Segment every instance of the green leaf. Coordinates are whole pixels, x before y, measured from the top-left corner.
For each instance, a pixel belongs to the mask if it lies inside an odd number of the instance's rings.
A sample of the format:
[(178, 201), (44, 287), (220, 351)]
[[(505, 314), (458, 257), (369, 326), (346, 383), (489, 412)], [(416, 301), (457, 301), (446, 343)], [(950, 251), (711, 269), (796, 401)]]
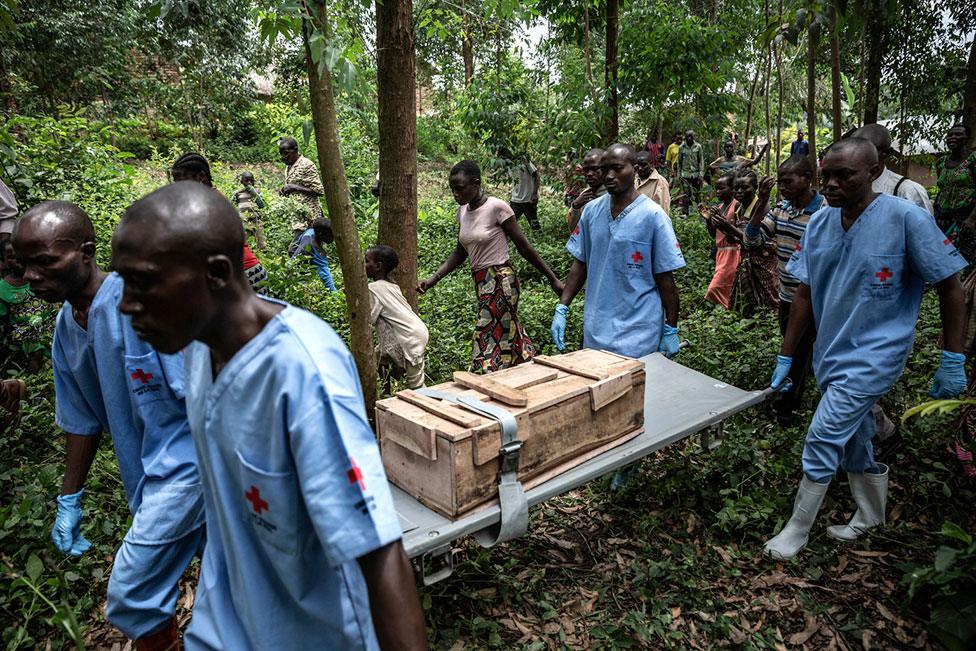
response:
[(952, 522), (948, 521), (943, 524), (941, 532), (944, 536), (958, 540), (967, 545), (972, 544), (973, 538), (959, 526)]
[(28, 559), (26, 567), (26, 575), (35, 583), (43, 572), (44, 566), (41, 560), (35, 554), (31, 554)]
[(940, 547), (935, 554), (934, 566), (937, 571), (944, 572), (950, 568), (954, 563), (959, 553), (958, 549), (946, 547)]

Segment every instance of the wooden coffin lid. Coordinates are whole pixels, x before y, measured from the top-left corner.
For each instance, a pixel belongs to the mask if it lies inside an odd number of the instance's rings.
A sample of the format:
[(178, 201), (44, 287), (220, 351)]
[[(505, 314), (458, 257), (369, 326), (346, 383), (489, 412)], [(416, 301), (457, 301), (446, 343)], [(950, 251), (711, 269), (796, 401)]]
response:
[[(559, 356), (538, 356), (531, 362), (485, 375), (455, 371), (454, 381), (438, 385), (432, 388), (451, 394), (468, 396), (497, 405), (510, 411), (519, 423), (519, 435), (524, 441), (528, 436), (528, 415), (589, 391), (592, 409), (597, 410), (624, 394), (633, 384), (634, 372), (643, 370), (643, 362), (604, 351), (585, 349)], [(437, 460), (436, 438), (441, 437), (456, 442), (475, 436), (475, 462), (479, 465), (496, 457), (500, 443), (498, 422), (451, 403), (408, 390), (377, 402), (377, 425), (380, 435), (430, 460)]]

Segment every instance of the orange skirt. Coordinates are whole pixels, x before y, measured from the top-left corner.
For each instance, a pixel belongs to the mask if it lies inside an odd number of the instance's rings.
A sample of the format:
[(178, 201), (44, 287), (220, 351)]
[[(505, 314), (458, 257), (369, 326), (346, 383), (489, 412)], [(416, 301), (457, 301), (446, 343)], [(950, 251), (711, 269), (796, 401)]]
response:
[(722, 305), (726, 310), (730, 309), (732, 296), (736, 275), (736, 271), (741, 259), (741, 253), (738, 246), (720, 246), (716, 253), (716, 269), (705, 296), (706, 300)]

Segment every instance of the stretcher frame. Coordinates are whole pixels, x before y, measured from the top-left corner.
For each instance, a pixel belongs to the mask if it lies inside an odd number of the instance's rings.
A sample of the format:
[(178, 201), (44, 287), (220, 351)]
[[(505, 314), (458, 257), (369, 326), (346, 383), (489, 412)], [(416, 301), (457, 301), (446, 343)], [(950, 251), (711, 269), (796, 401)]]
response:
[[(641, 358), (645, 365), (646, 377), (644, 432), (637, 436), (525, 492), (530, 507), (570, 491), (588, 482), (696, 434), (700, 434), (703, 450), (713, 449), (720, 444), (724, 420), (763, 401), (771, 394), (771, 390), (745, 391), (688, 368), (657, 353)], [(454, 543), (459, 539), (483, 530), (499, 522), (501, 509), (495, 504), (453, 521), (431, 510), (395, 486), (391, 486), (394, 502), (403, 530), (403, 545), (418, 575), (426, 585), (445, 579), (454, 571)]]

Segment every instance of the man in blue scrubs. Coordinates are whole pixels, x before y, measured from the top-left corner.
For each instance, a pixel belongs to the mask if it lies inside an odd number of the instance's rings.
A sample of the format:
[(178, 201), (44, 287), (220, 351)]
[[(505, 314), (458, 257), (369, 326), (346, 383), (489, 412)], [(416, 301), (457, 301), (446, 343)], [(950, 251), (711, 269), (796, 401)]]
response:
[(678, 353), (678, 293), (671, 272), (686, 265), (669, 218), (662, 209), (634, 188), (636, 153), (631, 145), (613, 144), (604, 152), (601, 163), (607, 194), (587, 204), (578, 224), (567, 244), (567, 250), (575, 257), (552, 322), (551, 331), (558, 350), (563, 350), (568, 305), (586, 283), (584, 311), (584, 346), (636, 357), (659, 351), (671, 357)]
[[(552, 321), (551, 334), (558, 349), (563, 351), (566, 322), (570, 303), (586, 282), (584, 310), (584, 346), (637, 358), (656, 352), (672, 357), (679, 352), (678, 324), (679, 296), (671, 272), (686, 265), (669, 218), (660, 206), (637, 191), (634, 185), (636, 153), (631, 145), (613, 144), (602, 154), (601, 165), (607, 194), (588, 203), (567, 244), (567, 250), (575, 257)], [(632, 477), (635, 466), (631, 465), (616, 473), (611, 482), (611, 489), (616, 490), (627, 484)]]
[(106, 617), (142, 650), (175, 648), (179, 641), (175, 613), (179, 579), (204, 541), (203, 499), (186, 413), (183, 390), (183, 365), (181, 355), (161, 355), (137, 337), (129, 318), (117, 310), (123, 283), (117, 274), (107, 274), (95, 264), (95, 237), (90, 218), (75, 204), (49, 200), (28, 210), (12, 237), (16, 255), (35, 294), (45, 302), (64, 303), (57, 319), (52, 351), (56, 401), (56, 423), (66, 434), (66, 465), (52, 538), (62, 552), (78, 557), (92, 546), (81, 533), (83, 487), (103, 432), (110, 433), (133, 521), (116, 555), (108, 588)]
[(853, 138), (834, 143), (825, 157), (821, 171), (823, 193), (829, 206), (814, 214), (786, 270), (799, 281), (780, 355), (770, 385), (782, 387), (791, 368), (793, 353), (812, 318), (817, 332), (812, 369), (823, 394), (808, 430), (802, 456), (803, 475), (795, 501), (792, 517), (780, 533), (765, 543), (765, 553), (777, 559), (791, 559), (807, 544), (809, 533), (830, 482), (840, 465), (845, 469), (857, 509), (849, 524), (829, 527), (827, 533), (838, 540), (854, 540), (870, 528), (884, 523), (889, 469), (874, 460), (871, 440), (876, 425), (871, 409), (899, 377), (911, 352), (924, 284), (934, 285), (939, 297), (945, 345), (930, 395), (940, 398), (954, 397), (966, 388), (962, 346), (965, 305), (958, 273), (967, 263), (926, 212), (905, 200), (875, 193), (871, 187), (880, 165), (875, 147), (865, 139)]
[(242, 273), (243, 226), (230, 202), (196, 183), (171, 183), (128, 208), (113, 239), (113, 262), (126, 284), (119, 310), (131, 316), (142, 336), (163, 352), (186, 348), (187, 408), (204, 488), (208, 521), (208, 539), (186, 644), (188, 649), (418, 649), (426, 646), (426, 634), (411, 568), (400, 541), (401, 530), (374, 436), (368, 424), (354, 361), (337, 333), (313, 314), (251, 292)]

